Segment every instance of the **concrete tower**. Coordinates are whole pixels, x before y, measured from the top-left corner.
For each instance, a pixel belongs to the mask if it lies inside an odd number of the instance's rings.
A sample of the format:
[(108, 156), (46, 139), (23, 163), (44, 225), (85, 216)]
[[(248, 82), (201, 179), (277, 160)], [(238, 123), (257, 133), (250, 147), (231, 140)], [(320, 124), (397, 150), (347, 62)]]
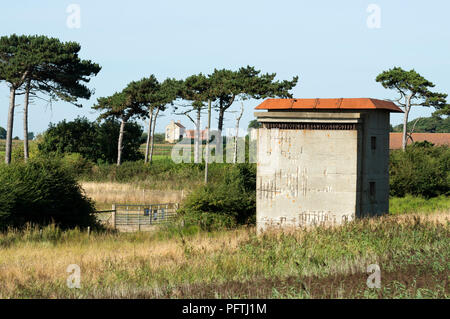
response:
[(394, 103), (370, 98), (341, 98), (339, 99), (268, 99), (258, 106), (256, 110), (269, 110), (265, 112), (256, 112), (255, 115), (262, 126), (258, 131), (257, 154), (258, 158), (257, 171), (257, 228), (262, 230), (272, 226), (279, 227), (291, 227), (324, 224), (339, 224), (359, 217), (380, 215), (389, 212), (389, 177), (388, 173), (390, 112), (403, 112)]

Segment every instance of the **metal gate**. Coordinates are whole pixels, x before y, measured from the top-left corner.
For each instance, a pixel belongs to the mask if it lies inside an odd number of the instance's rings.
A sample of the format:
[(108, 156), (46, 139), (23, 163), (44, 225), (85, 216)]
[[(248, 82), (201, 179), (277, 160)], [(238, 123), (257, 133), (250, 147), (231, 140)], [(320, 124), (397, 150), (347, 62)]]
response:
[(123, 230), (130, 230), (128, 231), (150, 229), (154, 226), (168, 222), (176, 217), (176, 212), (179, 204), (169, 203), (167, 204), (151, 204), (131, 205), (117, 204), (113, 205), (113, 210), (112, 223), (114, 227)]

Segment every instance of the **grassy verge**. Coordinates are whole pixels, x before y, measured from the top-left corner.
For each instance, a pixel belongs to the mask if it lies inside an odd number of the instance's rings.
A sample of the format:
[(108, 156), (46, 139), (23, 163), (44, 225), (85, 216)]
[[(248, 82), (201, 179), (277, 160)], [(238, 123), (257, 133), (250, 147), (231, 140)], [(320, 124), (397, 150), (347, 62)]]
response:
[(390, 214), (396, 215), (400, 214), (413, 213), (419, 213), (445, 212), (450, 212), (450, 196), (444, 196), (444, 195), (437, 197), (426, 199), (425, 198), (408, 195), (404, 197), (394, 197), (390, 198)]
[[(208, 233), (198, 232), (194, 229), (178, 229), (174, 228), (148, 233), (87, 233), (76, 230), (63, 232), (51, 227), (43, 230), (31, 229), (21, 232), (10, 231), (0, 235), (0, 298), (215, 298), (322, 298), (326, 297), (345, 298), (448, 298), (450, 294), (448, 283), (450, 248), (449, 214), (419, 216), (391, 216), (353, 222), (340, 227), (267, 233), (258, 237), (253, 228)], [(70, 289), (66, 287), (67, 268), (72, 263), (81, 267), (81, 289)], [(367, 288), (367, 265), (377, 263), (381, 269), (381, 289)]]

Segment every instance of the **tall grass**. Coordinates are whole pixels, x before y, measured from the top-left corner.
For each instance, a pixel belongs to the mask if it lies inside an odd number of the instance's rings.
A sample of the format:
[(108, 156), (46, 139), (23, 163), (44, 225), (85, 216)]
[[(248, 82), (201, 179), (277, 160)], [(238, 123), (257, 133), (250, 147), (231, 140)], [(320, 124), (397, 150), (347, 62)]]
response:
[[(195, 228), (186, 229), (174, 226), (164, 230), (147, 233), (124, 233), (104, 232), (88, 234), (77, 229), (63, 232), (52, 226), (41, 230), (31, 227), (20, 232), (11, 230), (0, 235), (0, 298), (128, 298), (177, 297), (194, 298), (320, 298), (324, 297), (373, 298), (407, 297), (412, 298), (449, 298), (448, 278), (450, 250), (450, 232), (448, 214), (442, 214), (432, 222), (428, 217), (390, 216), (352, 222), (340, 227), (289, 231), (283, 232), (275, 231), (256, 236), (254, 228), (242, 228), (231, 231), (202, 232)], [(367, 288), (366, 266), (375, 263), (381, 266), (382, 289)], [(68, 274), (66, 270), (69, 264), (78, 264), (81, 269), (81, 289), (69, 289), (66, 285)]]
[(138, 183), (91, 182), (80, 182), (88, 197), (94, 200), (97, 209), (110, 209), (112, 204), (147, 204), (170, 203), (180, 203), (188, 191), (180, 190), (161, 190), (149, 189)]
[(404, 196), (406, 197), (394, 197), (390, 198), (390, 213), (395, 215), (399, 214), (416, 213), (422, 213), (445, 212), (450, 212), (450, 196), (446, 196), (442, 195), (437, 197), (426, 199), (426, 198), (409, 195)]

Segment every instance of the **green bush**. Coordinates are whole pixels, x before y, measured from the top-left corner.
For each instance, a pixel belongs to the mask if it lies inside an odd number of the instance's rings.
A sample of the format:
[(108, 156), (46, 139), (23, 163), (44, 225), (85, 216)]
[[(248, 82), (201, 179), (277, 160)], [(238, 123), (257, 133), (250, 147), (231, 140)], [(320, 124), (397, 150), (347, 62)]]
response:
[(73, 177), (77, 177), (83, 174), (88, 173), (91, 171), (94, 164), (90, 161), (84, 158), (81, 154), (77, 153), (65, 153), (61, 158), (61, 164), (64, 169), (68, 172), (72, 173)]
[[(12, 161), (15, 162), (20, 161), (24, 162), (24, 151), (23, 144), (21, 143), (12, 148)], [(38, 148), (38, 141), (41, 141), (40, 137), (38, 137), (36, 142), (34, 141), (29, 141), (28, 152), (29, 150), (29, 159), (37, 157), (41, 155)]]
[(400, 150), (392, 151), (390, 157), (390, 166), (389, 170), (390, 176), (390, 192), (392, 196), (398, 196), (402, 197), (407, 194), (429, 198), (441, 195), (450, 195), (450, 151), (449, 147), (443, 146), (439, 147), (433, 146), (428, 143), (415, 143), (406, 148), (404, 152)]
[(69, 173), (57, 159), (31, 159), (28, 164), (20, 163), (14, 163), (10, 165), (0, 165), (0, 228), (11, 227), (21, 228), (28, 223), (40, 225), (47, 225), (53, 223), (63, 228), (95, 226), (94, 203), (86, 197), (71, 173)]
[(219, 183), (210, 184), (200, 187), (189, 194), (179, 211), (180, 214), (187, 224), (199, 224), (201, 228), (208, 231), (223, 228), (231, 228), (239, 225), (254, 224), (256, 219), (256, 169), (255, 165), (249, 164), (238, 164), (228, 167), (223, 179)]
[[(86, 159), (93, 162), (108, 163), (115, 163), (117, 159), (117, 144), (120, 127), (119, 121), (112, 119), (105, 120), (101, 123), (91, 122), (86, 118), (78, 118), (70, 122), (63, 121), (55, 125), (51, 124), (38, 144), (39, 149), (42, 154), (52, 154), (79, 153)], [(130, 122), (125, 125), (125, 132), (123, 142), (122, 161), (135, 161), (143, 158), (143, 154), (139, 150), (141, 143), (142, 128), (138, 123)]]

